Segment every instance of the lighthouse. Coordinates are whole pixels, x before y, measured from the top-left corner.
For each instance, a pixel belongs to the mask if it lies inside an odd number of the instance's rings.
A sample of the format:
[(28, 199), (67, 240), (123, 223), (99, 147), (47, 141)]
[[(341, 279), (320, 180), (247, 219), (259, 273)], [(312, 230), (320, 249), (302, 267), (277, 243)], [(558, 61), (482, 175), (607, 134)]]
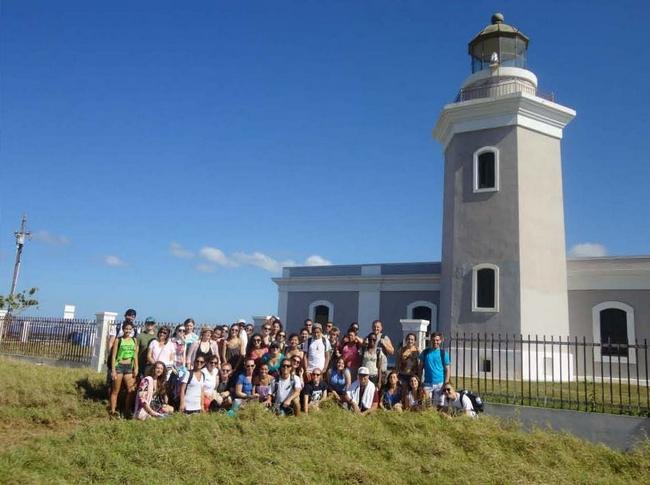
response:
[(505, 23), (503, 14), (492, 15), (491, 22), (470, 41), (468, 46), (472, 72), (461, 85), (455, 101), (443, 107), (434, 130), (434, 137), (444, 149), (444, 185), (442, 258), (440, 284), (440, 329), (446, 333), (458, 332), (545, 335), (569, 335), (567, 280), (561, 158), (561, 143), (564, 127), (575, 117), (575, 111), (559, 104), (539, 90), (537, 77), (528, 67), (529, 38), (517, 28)]

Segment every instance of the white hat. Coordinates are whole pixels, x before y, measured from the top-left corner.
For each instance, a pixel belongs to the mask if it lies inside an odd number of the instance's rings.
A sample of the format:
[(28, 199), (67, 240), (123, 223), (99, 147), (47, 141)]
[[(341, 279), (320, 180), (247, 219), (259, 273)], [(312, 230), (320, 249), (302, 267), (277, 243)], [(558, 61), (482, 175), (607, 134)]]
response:
[(244, 319), (240, 319), (235, 323), (241, 324), (245, 324), (248, 322)]
[(370, 375), (369, 369), (366, 367), (360, 367), (358, 370), (358, 375)]

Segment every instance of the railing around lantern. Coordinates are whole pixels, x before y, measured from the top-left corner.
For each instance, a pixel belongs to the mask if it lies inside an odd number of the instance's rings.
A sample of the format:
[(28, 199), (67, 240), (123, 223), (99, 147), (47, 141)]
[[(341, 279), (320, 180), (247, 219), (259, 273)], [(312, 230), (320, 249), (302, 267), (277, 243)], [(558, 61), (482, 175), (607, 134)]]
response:
[(555, 101), (554, 93), (549, 93), (539, 90), (529, 83), (517, 79), (513, 79), (492, 84), (476, 87), (465, 88), (461, 89), (456, 97), (454, 102), (460, 102), (483, 98), (503, 96), (519, 92), (522, 92), (536, 96), (551, 102)]
[(495, 402), (590, 411), (650, 416), (650, 392), (648, 368), (648, 339), (631, 343), (590, 342), (584, 337), (562, 337), (480, 334), (456, 334), (445, 340), (445, 346), (452, 359), (451, 378), (457, 387), (469, 388), (477, 392), (488, 402)]
[(8, 355), (51, 359), (89, 364), (92, 358), (95, 341), (97, 337), (97, 325), (95, 320), (34, 317), (7, 315), (0, 323), (0, 353)]

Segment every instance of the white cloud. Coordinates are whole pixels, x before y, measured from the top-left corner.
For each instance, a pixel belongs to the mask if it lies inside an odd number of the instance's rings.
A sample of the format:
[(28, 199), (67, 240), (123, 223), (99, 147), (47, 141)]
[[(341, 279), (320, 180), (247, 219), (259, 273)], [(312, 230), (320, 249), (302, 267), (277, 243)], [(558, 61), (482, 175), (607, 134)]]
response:
[(216, 267), (213, 265), (205, 263), (200, 263), (195, 266), (195, 269), (201, 272), (208, 273), (212, 273), (216, 271)]
[(174, 256), (181, 259), (190, 259), (194, 258), (195, 254), (191, 251), (185, 248), (181, 245), (173, 241), (170, 245), (170, 253)]
[(127, 263), (123, 260), (117, 256), (113, 255), (108, 255), (103, 258), (104, 263), (108, 266), (115, 267), (122, 267), (127, 266)]
[(199, 255), (203, 258), (212, 263), (222, 266), (229, 267), (233, 267), (238, 266), (238, 263), (227, 257), (224, 252), (217, 248), (206, 246), (199, 251)]
[(569, 256), (578, 258), (583, 257), (602, 257), (607, 255), (607, 250), (602, 244), (585, 242), (587, 243), (580, 243), (573, 246), (569, 251)]
[(40, 230), (32, 233), (32, 238), (37, 241), (45, 243), (51, 245), (58, 245), (56, 246), (68, 245), (70, 242), (68, 238), (64, 236), (60, 235), (54, 234), (46, 230)]
[(306, 257), (305, 264), (307, 266), (327, 266), (332, 265), (332, 262), (326, 259), (319, 255), (312, 255), (307, 258)]
[(251, 253), (235, 252), (233, 257), (238, 263), (256, 266), (271, 272), (277, 272), (281, 271), (281, 268), (285, 266), (295, 266), (295, 262), (291, 260), (279, 261), (258, 251)]

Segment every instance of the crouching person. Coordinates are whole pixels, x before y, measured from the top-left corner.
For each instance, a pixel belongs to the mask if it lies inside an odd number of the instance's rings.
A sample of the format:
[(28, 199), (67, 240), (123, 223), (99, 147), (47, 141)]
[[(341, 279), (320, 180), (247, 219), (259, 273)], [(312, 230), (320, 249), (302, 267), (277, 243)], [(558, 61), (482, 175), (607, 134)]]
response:
[(451, 384), (448, 383), (443, 386), (443, 397), (441, 410), (445, 416), (463, 415), (470, 417), (476, 417), (477, 415), (472, 404), (472, 402), (469, 396), (465, 394), (458, 393)]
[(318, 410), (321, 402), (327, 398), (327, 386), (322, 379), (322, 370), (316, 367), (312, 372), (312, 380), (305, 385), (302, 392), (302, 408), (306, 415), (311, 411)]
[(134, 413), (134, 417), (139, 420), (145, 420), (149, 418), (159, 418), (164, 417), (173, 412), (173, 407), (167, 404), (166, 366), (163, 362), (159, 361), (150, 367), (147, 374), (140, 382), (136, 399)]
[(300, 415), (299, 397), (301, 392), (302, 386), (301, 379), (297, 376), (292, 374), (293, 365), (289, 359), (284, 359), (280, 367), (280, 373), (278, 377), (274, 379), (272, 386), (271, 394), (267, 400), (267, 405), (273, 405), (274, 410), (281, 415)]
[(377, 408), (376, 397), (376, 387), (370, 379), (370, 373), (368, 367), (360, 367), (358, 370), (358, 379), (352, 383), (347, 393), (350, 409), (357, 413), (364, 415), (368, 414)]

